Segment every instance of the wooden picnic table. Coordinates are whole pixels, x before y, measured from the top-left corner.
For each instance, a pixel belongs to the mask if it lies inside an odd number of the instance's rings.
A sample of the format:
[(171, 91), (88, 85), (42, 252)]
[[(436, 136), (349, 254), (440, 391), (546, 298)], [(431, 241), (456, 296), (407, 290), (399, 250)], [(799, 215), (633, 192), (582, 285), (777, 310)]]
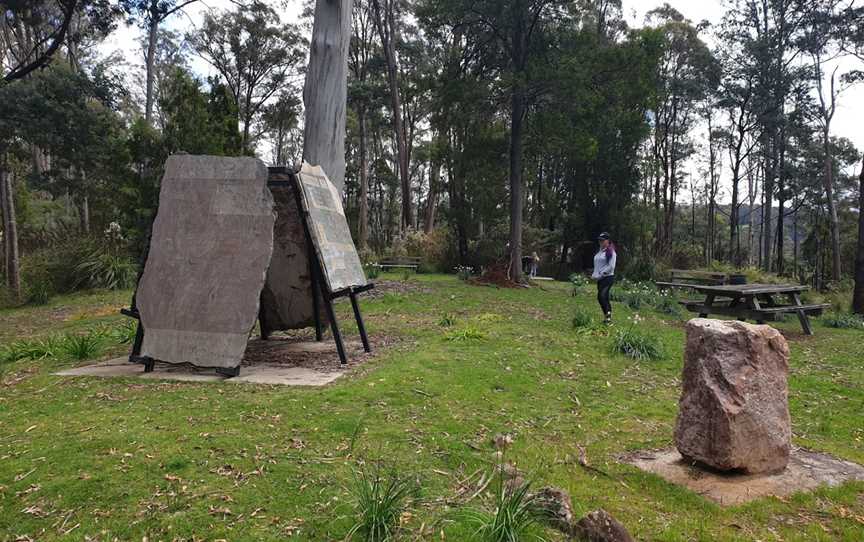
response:
[[(754, 320), (761, 325), (767, 320), (775, 320), (787, 313), (796, 313), (805, 335), (813, 335), (808, 316), (821, 314), (831, 304), (802, 304), (800, 297), (801, 292), (809, 290), (808, 286), (785, 284), (702, 285), (694, 284), (659, 283), (658, 285), (669, 287), (687, 287), (705, 295), (705, 300), (689, 300), (680, 302), (690, 311), (697, 313), (704, 318), (711, 314), (731, 316), (743, 321)], [(775, 296), (787, 297), (788, 303), (778, 303)]]

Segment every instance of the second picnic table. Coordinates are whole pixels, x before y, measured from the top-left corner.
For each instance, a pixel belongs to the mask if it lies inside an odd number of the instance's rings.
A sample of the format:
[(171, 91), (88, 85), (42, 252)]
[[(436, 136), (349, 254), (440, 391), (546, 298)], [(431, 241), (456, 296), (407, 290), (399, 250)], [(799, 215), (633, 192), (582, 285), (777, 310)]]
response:
[[(800, 297), (801, 293), (808, 290), (807, 286), (784, 284), (705, 285), (665, 282), (657, 282), (658, 287), (687, 287), (705, 295), (705, 300), (688, 300), (680, 302), (691, 312), (697, 313), (704, 318), (711, 314), (716, 314), (734, 317), (740, 320), (753, 320), (761, 324), (768, 320), (773, 320), (787, 313), (796, 313), (804, 333), (808, 335), (814, 334), (807, 315), (818, 315), (831, 304), (802, 304)], [(778, 303), (774, 296), (786, 296), (788, 303)]]

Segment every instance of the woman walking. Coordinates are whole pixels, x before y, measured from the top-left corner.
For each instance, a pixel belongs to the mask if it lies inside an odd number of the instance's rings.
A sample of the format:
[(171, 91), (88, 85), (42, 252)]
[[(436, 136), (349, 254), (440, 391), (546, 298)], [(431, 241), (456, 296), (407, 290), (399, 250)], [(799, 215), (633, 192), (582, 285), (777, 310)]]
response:
[(612, 309), (610, 301), (610, 290), (614, 282), (614, 275), (617, 258), (615, 248), (608, 233), (604, 232), (598, 236), (599, 248), (598, 252), (594, 255), (594, 269), (591, 278), (597, 281), (598, 291), (598, 301), (603, 312), (604, 316), (604, 323), (608, 324), (612, 324)]

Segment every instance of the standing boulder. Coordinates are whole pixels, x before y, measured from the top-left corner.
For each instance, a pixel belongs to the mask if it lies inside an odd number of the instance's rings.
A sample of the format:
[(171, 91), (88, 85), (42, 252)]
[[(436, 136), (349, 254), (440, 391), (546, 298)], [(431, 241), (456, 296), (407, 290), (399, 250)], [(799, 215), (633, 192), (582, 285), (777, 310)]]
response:
[(741, 322), (697, 318), (689, 321), (686, 327), (687, 340), (684, 363), (682, 389), (675, 432), (676, 447), (684, 458), (723, 471), (742, 471), (748, 473), (763, 473), (783, 470), (787, 465), (791, 449), (791, 432), (787, 382), (789, 349), (784, 337), (775, 329), (766, 325), (753, 325)]

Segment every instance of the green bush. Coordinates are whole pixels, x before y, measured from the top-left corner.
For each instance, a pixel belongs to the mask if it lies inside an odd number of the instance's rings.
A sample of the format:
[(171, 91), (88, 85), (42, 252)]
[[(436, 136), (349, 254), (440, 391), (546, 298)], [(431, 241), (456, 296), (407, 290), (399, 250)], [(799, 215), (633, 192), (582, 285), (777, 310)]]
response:
[[(122, 289), (134, 286), (137, 276), (137, 265), (116, 242), (100, 238), (89, 238), (72, 237), (65, 239), (60, 239), (48, 246), (29, 253), (22, 258), (21, 269), (23, 283), (28, 286), (26, 299), (30, 302), (37, 303), (59, 293), (65, 293), (80, 289), (93, 288)], [(33, 296), (34, 290), (38, 290), (37, 295)]]
[(43, 279), (29, 285), (27, 289), (27, 303), (31, 305), (47, 305), (54, 293), (53, 286), (49, 279)]
[(861, 315), (838, 312), (833, 312), (824, 315), (821, 320), (825, 326), (833, 328), (848, 329), (864, 329), (864, 319)]
[(573, 327), (577, 329), (586, 328), (593, 326), (594, 322), (593, 318), (590, 313), (581, 308), (575, 310), (572, 322)]
[(93, 248), (83, 254), (82, 257), (74, 267), (74, 289), (85, 288), (124, 289), (133, 287), (137, 276), (137, 267), (131, 259), (124, 255), (115, 253), (98, 248)]

